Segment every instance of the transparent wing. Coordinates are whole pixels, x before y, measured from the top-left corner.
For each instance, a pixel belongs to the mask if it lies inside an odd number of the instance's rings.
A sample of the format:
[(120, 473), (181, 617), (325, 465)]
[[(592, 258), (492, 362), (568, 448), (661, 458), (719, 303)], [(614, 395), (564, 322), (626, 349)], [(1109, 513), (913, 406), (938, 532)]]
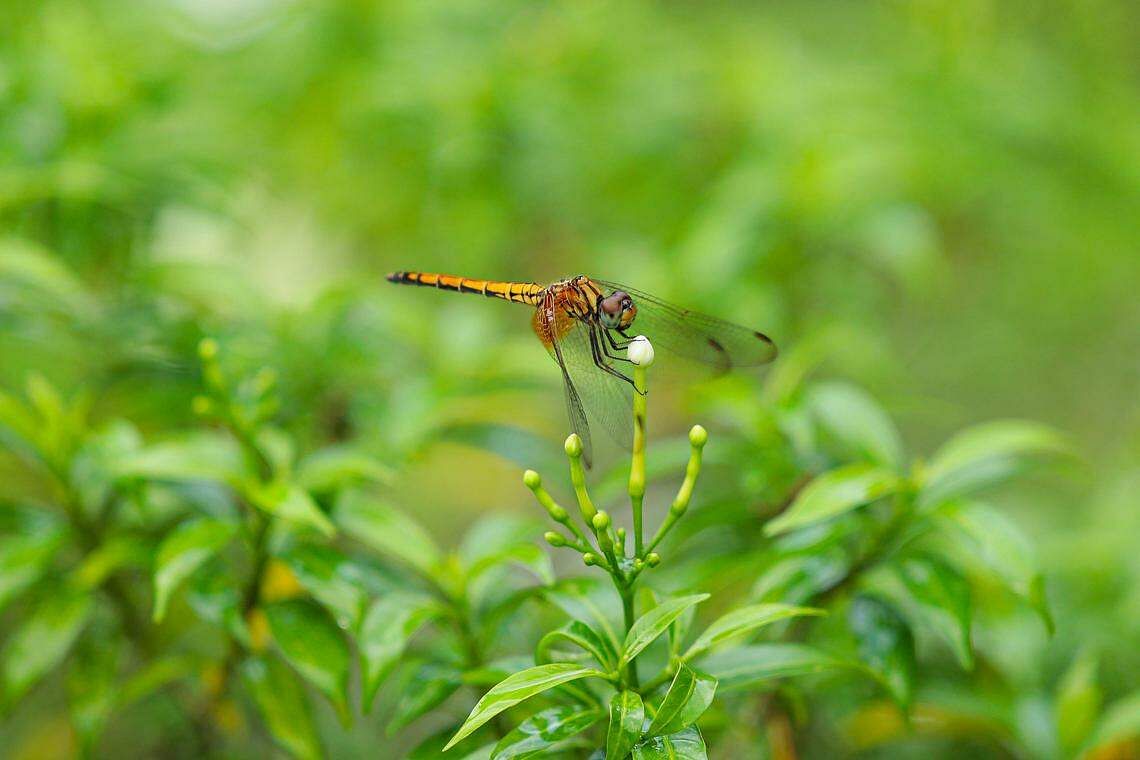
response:
[(720, 371), (728, 371), (735, 368), (759, 366), (770, 362), (777, 356), (777, 349), (769, 337), (760, 332), (698, 312), (669, 304), (647, 293), (616, 283), (599, 280), (593, 281), (610, 290), (622, 290), (630, 294), (637, 308), (637, 314), (627, 333), (645, 335), (656, 346), (690, 360), (713, 366)]
[(592, 438), (582, 401), (566, 361), (566, 353), (562, 350), (561, 342), (553, 338), (553, 333), (539, 334), (552, 356), (558, 364), (562, 375), (567, 412), (572, 431), (578, 435), (582, 442), (583, 449), (582, 458), (586, 468), (592, 467)]
[[(588, 326), (575, 320), (573, 325), (557, 342), (563, 356), (566, 369), (584, 404), (587, 413), (617, 444), (625, 449), (632, 449), (632, 384), (608, 373), (596, 366), (590, 340), (590, 330)], [(631, 372), (629, 363), (608, 359), (603, 355), (602, 360), (616, 371), (629, 376)], [(624, 350), (618, 354), (624, 357)]]

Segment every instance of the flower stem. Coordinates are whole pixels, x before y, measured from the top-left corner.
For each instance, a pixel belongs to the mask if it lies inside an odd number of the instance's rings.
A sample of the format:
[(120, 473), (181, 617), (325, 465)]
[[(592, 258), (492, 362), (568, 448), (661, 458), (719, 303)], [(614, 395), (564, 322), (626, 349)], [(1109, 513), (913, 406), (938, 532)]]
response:
[(646, 366), (638, 365), (633, 368), (633, 376), (635, 391), (633, 399), (634, 432), (629, 483), (628, 489), (631, 501), (634, 536), (634, 557), (642, 557), (644, 552), (643, 523), (643, 503), (646, 486), (645, 461), (646, 419), (647, 404), (646, 389)]

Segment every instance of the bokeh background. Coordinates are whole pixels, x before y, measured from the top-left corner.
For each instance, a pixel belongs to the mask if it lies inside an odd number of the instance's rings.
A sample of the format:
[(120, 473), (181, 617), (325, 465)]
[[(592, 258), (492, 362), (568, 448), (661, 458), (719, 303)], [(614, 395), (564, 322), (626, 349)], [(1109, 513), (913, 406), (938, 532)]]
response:
[[(1052, 640), (1037, 628), (1007, 631), (1029, 687), (1048, 688), (1082, 647), (1103, 653), (1105, 693), (1120, 696), (1136, 686), (1140, 672), (1140, 119), (1137, 45), (1140, 5), (1106, 0), (888, 0), (873, 2), (388, 2), (46, 0), (0, 4), (0, 388), (16, 393), (34, 371), (69, 393), (89, 393), (95, 418), (127, 417), (147, 435), (192, 424), (196, 341), (215, 335), (235, 365), (275, 367), (282, 377), (284, 423), (305, 442), (352, 438), (398, 470), (394, 499), (448, 542), (480, 513), (533, 510), (518, 482), (519, 465), (555, 459), (565, 427), (556, 374), (518, 306), (388, 285), (385, 272), (410, 268), (543, 282), (582, 272), (614, 279), (764, 330), (786, 348), (817, 341), (826, 360), (817, 372), (861, 383), (885, 405), (920, 455), (966, 423), (1001, 417), (1040, 419), (1068, 433), (1083, 456), (1080, 465), (1002, 493), (1001, 504), (1035, 540), (1059, 626)], [(66, 729), (32, 704), (0, 727), (16, 755)], [(702, 393), (661, 393), (653, 425), (666, 432), (700, 416)], [(0, 456), (0, 489), (24, 496), (37, 488), (14, 460)]]

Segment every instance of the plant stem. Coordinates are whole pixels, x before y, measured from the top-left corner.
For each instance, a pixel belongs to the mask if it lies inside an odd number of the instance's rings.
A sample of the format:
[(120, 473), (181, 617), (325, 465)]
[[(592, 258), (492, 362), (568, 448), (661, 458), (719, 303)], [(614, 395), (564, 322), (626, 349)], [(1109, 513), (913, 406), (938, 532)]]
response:
[(634, 536), (634, 557), (643, 557), (644, 550), (643, 527), (643, 503), (646, 486), (645, 455), (647, 399), (646, 392), (646, 367), (637, 364), (633, 371), (634, 388), (633, 407), (634, 432), (629, 483), (628, 488), (631, 502)]
[[(615, 584), (622, 600), (624, 624), (624, 628), (627, 635), (632, 627), (635, 617), (633, 593), (633, 587), (632, 583), (627, 584), (619, 582), (615, 576)], [(639, 684), (636, 659), (627, 664), (625, 671), (624, 679), (630, 688), (637, 689)]]

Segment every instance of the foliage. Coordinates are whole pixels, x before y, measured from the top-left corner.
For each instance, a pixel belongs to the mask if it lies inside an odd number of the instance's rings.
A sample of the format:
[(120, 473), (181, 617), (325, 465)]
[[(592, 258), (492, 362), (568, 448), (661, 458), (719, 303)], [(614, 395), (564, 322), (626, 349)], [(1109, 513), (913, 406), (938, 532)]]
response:
[[(325, 2), (169, 3), (53, 0), (0, 7), (0, 733), (11, 756), (264, 756), (438, 756), (482, 697), (512, 675), (538, 667), (589, 672), (504, 707), (447, 753), (522, 757), (557, 746), (565, 756), (885, 756), (1114, 757), (1137, 751), (1140, 620), (1136, 434), (1138, 128), (1132, 5), (1115, 2), (852, 4), (764, 4)], [(656, 379), (643, 477), (605, 466), (558, 489), (558, 382), (516, 308), (385, 285), (384, 272), (409, 267), (541, 281), (580, 272), (611, 277), (773, 334), (783, 354), (768, 376), (735, 375), (696, 387)], [(588, 547), (595, 563), (575, 577), (573, 548), (546, 554), (515, 468), (546, 474), (551, 504), (572, 506), (545, 538)], [(711, 432), (695, 463), (682, 421), (699, 418)], [(580, 521), (579, 488), (608, 527)]]

